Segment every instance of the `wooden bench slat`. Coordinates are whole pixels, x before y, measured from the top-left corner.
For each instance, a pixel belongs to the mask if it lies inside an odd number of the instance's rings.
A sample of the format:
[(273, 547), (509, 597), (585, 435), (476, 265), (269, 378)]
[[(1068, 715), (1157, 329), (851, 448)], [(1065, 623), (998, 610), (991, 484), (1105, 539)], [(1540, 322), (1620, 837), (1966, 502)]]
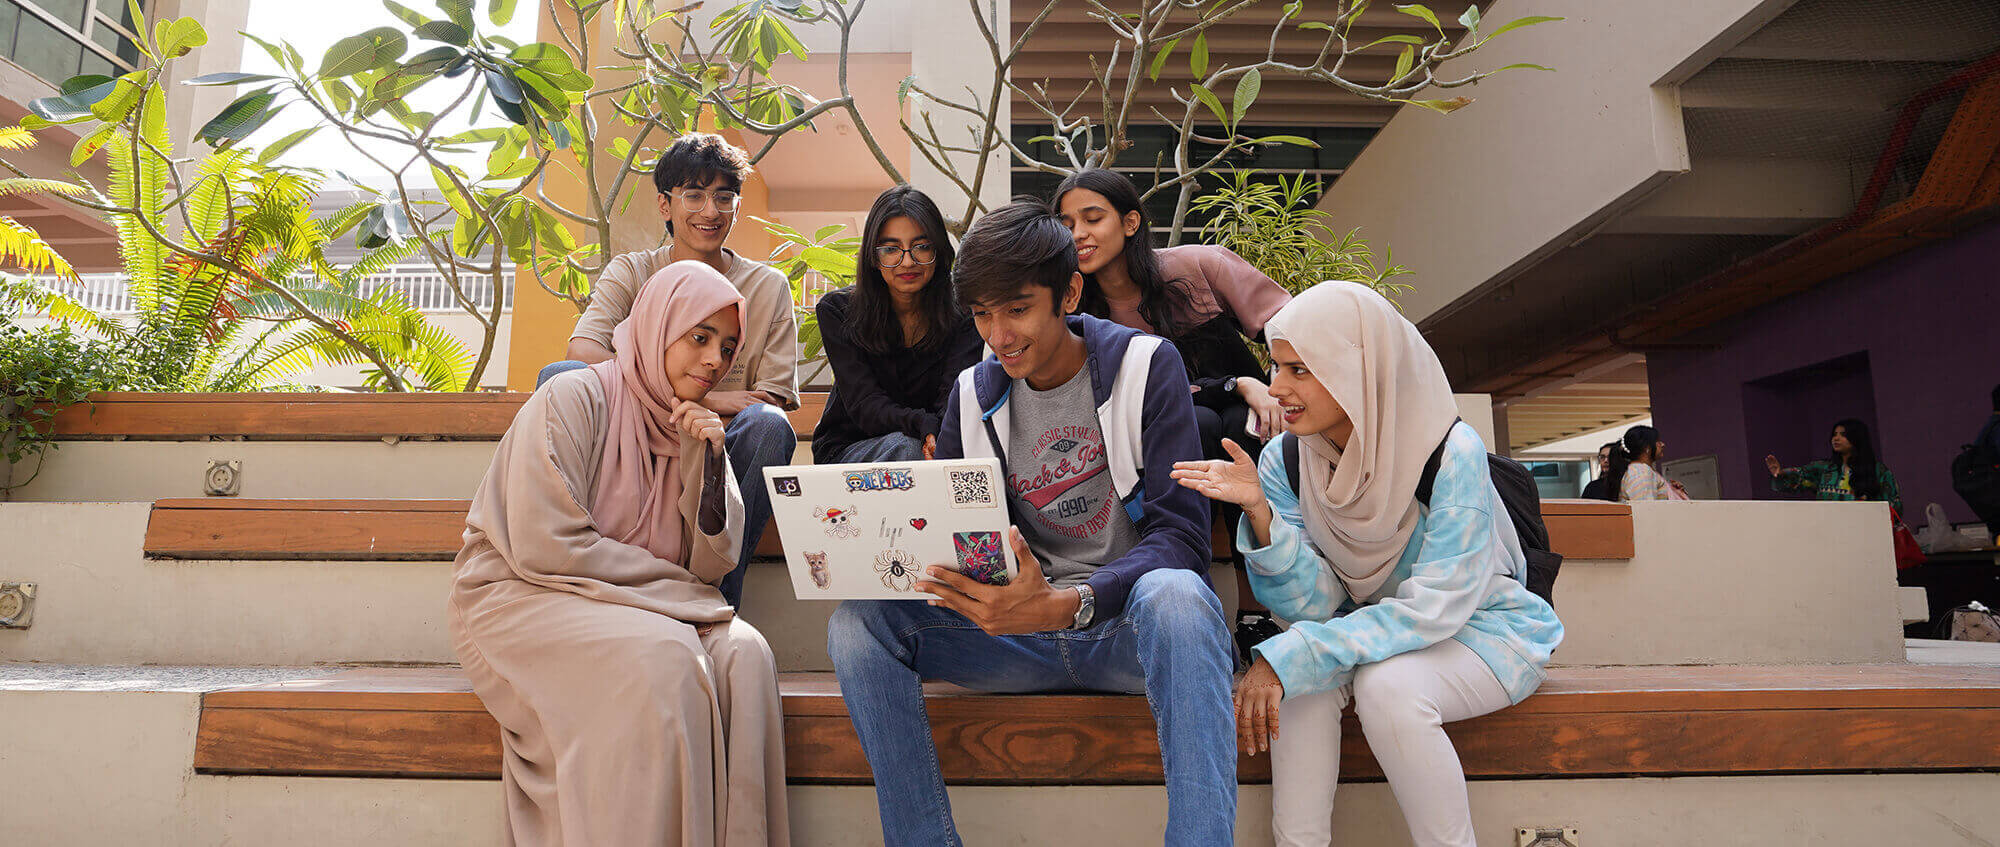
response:
[[(152, 558), (211, 560), (323, 560), (434, 561), (454, 559), (461, 545), (468, 500), (243, 500), (212, 498), (156, 500), (149, 522), (144, 550)], [(1601, 504), (1616, 511), (1549, 515), (1546, 520), (1555, 549), (1572, 559), (1629, 559), (1635, 554), (1629, 506)], [(758, 556), (782, 557), (782, 542), (773, 521), (760, 538)], [(1231, 538), (1219, 523), (1212, 531), (1213, 554), (1218, 561), (1229, 558)]]
[[(1517, 707), (1447, 727), (1469, 776), (1476, 778), (1586, 777), (1809, 772), (1984, 770), (2000, 767), (2000, 673), (1991, 668), (1868, 665), (1800, 667), (1557, 668), (1541, 692)], [(194, 766), (203, 773), (497, 778), (500, 734), (456, 668), (354, 670), (326, 678), (209, 693), (204, 699)], [(986, 695), (927, 685), (927, 705), (945, 776), (955, 784), (1159, 784), (1162, 780), (1151, 715), (1142, 697), (1098, 694)], [(870, 774), (830, 674), (786, 674), (781, 678), (789, 782), (865, 785)], [(1343, 781), (1381, 778), (1352, 714), (1343, 735)], [(1239, 760), (1239, 778), (1246, 783), (1269, 781), (1268, 756)]]
[[(240, 437), (259, 440), (375, 440), (387, 437), (493, 441), (502, 437), (529, 393), (516, 392), (395, 394), (282, 393), (200, 394), (105, 392), (92, 395), (89, 402), (62, 410), (52, 421), (58, 438), (75, 439), (123, 438), (145, 440), (180, 440), (213, 437)], [(825, 392), (804, 392), (800, 409), (787, 413), (799, 438), (809, 438), (825, 406)]]

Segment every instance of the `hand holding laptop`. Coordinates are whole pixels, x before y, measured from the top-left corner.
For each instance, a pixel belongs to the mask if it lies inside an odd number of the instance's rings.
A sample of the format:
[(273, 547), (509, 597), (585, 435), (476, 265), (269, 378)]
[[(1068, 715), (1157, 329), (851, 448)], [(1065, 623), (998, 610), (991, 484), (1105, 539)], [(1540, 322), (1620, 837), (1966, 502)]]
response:
[(929, 604), (949, 608), (960, 613), (990, 635), (1021, 635), (1063, 629), (1071, 625), (1077, 613), (1079, 598), (1074, 590), (1054, 586), (1045, 579), (1039, 563), (1017, 527), (1007, 528), (1007, 536), (1018, 566), (1018, 575), (1006, 585), (988, 585), (974, 581), (945, 566), (933, 564), (925, 569), (926, 579), (915, 584), (915, 590), (936, 595)]

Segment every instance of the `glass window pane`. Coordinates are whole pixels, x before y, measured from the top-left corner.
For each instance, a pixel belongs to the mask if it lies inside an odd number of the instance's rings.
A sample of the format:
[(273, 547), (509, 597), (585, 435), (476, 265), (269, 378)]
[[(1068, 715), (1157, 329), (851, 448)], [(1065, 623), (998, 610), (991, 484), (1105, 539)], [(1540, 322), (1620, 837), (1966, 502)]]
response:
[(30, 0), (36, 5), (79, 32), (84, 30), (88, 6), (85, 0)]
[(13, 46), (16, 29), (22, 13), (18, 7), (4, 0), (0, 0), (0, 56), (12, 57), (13, 53)]
[(79, 70), (80, 74), (95, 74), (107, 76), (116, 76), (124, 72), (107, 59), (93, 52), (84, 51)]
[(116, 50), (123, 38), (117, 31), (108, 26), (98, 25), (93, 28), (90, 36), (92, 41), (109, 49)]
[(56, 85), (76, 74), (82, 48), (79, 43), (40, 20), (30, 15), (23, 15), (20, 24), (14, 61), (49, 84)]
[(140, 62), (140, 54), (137, 47), (132, 41), (121, 38), (117, 52), (118, 56), (134, 68), (138, 67)]

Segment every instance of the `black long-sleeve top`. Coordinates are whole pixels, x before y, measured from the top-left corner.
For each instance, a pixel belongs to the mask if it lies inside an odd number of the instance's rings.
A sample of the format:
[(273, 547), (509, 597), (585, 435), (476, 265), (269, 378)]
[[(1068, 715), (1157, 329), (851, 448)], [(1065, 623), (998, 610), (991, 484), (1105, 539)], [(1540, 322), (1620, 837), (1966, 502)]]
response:
[(815, 309), (825, 352), (835, 376), (835, 386), (813, 435), (812, 448), (815, 463), (835, 463), (847, 448), (860, 441), (899, 431), (919, 440), (938, 432), (951, 385), (958, 374), (978, 361), (983, 343), (969, 316), (962, 318), (942, 344), (921, 350), (898, 344), (881, 354), (871, 354), (855, 345), (847, 316), (852, 300), (852, 287), (832, 291), (821, 298)]

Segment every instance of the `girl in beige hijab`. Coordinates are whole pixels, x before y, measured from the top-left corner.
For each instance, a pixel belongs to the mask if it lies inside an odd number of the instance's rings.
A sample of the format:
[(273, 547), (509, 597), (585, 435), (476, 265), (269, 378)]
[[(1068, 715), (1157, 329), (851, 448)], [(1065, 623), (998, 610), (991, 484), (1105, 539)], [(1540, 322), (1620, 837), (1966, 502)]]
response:
[(614, 330), (616, 358), (548, 381), (529, 399), (512, 423), (471, 506), (450, 600), (451, 626), (458, 655), (479, 697), (500, 725), (510, 845), (784, 845), (789, 843), (779, 705), (773, 655), (760, 633), (736, 617), (716, 586), (737, 560), (743, 507), (722, 451), (722, 423), (697, 401), (729, 370), (740, 335), (741, 296), (723, 276), (701, 262), (671, 264), (645, 283), (630, 316)]
[[(1341, 711), (1350, 698), (1418, 846), (1475, 844), (1462, 769), (1442, 724), (1488, 713), (1518, 702), (1536, 689), (1563, 630), (1550, 605), (1525, 589), (1525, 556), (1489, 475), (1485, 444), (1459, 419), (1449, 384), (1432, 350), (1394, 306), (1366, 286), (1330, 280), (1296, 297), (1265, 325), (1275, 368), (1270, 390), (1282, 407), (1287, 431), (1301, 443), (1298, 492), (1287, 478), (1282, 440), (1273, 440), (1257, 461), (1231, 443), (1232, 461), (1180, 462), (1174, 475), (1181, 484), (1244, 509), (1237, 536), (1256, 596), (1292, 626), (1254, 648), (1257, 658), (1236, 693), (1239, 747), (1248, 754), (1270, 751), (1273, 758), (1273, 827), (1278, 845), (1328, 845), (1339, 760)], [(1442, 441), (1443, 451), (1429, 507), (1415, 499), (1423, 467)]]

